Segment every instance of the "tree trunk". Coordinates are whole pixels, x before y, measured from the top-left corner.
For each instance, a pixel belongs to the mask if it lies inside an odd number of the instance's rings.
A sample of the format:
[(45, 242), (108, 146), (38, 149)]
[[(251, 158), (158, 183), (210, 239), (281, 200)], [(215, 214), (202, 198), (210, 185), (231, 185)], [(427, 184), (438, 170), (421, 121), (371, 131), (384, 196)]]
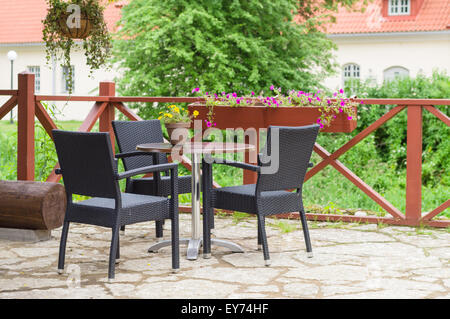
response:
[(54, 183), (27, 181), (0, 181), (0, 227), (7, 228), (34, 229), (44, 229), (49, 230), (60, 227), (63, 223), (66, 207), (66, 196), (64, 187), (60, 184)]

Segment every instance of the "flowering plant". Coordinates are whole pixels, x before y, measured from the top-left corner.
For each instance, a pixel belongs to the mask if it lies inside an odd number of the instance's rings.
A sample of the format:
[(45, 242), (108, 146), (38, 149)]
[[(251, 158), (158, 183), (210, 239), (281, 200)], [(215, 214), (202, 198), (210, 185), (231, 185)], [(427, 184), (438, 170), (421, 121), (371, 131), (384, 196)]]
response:
[[(263, 92), (257, 96), (253, 90), (248, 96), (239, 96), (235, 93), (230, 93), (222, 92), (218, 94), (206, 92), (203, 95), (206, 107), (208, 108), (207, 118), (206, 122), (208, 127), (215, 126), (213, 119), (214, 106), (223, 105), (232, 107), (245, 106), (287, 107), (319, 107), (321, 115), (316, 122), (322, 127), (329, 126), (338, 113), (345, 113), (348, 120), (356, 119), (355, 107), (359, 104), (351, 98), (346, 98), (342, 89), (335, 93), (330, 98), (320, 91), (313, 93), (308, 93), (303, 91), (291, 90), (284, 94), (281, 93), (281, 88), (276, 88), (272, 85), (270, 89), (276, 95), (272, 96), (263, 96)], [(191, 93), (197, 92), (203, 94), (199, 88), (194, 88)]]
[(195, 110), (192, 114), (189, 114), (189, 111), (182, 107), (179, 107), (175, 105), (171, 105), (164, 111), (159, 112), (160, 116), (158, 118), (159, 120), (163, 120), (165, 124), (166, 123), (188, 123), (194, 118), (198, 116), (199, 112)]

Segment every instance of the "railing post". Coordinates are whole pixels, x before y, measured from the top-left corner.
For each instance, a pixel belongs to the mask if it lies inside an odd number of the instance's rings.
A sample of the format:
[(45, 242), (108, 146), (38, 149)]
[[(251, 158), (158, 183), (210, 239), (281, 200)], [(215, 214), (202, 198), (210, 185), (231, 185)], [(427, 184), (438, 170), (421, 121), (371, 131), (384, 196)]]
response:
[(421, 208), (422, 198), (421, 194), (422, 180), (422, 106), (413, 106), (409, 105), (407, 109), (407, 151), (406, 174), (406, 209), (405, 213), (406, 219), (414, 224), (418, 224), (421, 217)]
[(18, 132), (17, 155), (17, 180), (34, 180), (35, 174), (35, 95), (35, 74), (25, 71), (18, 74)]
[[(99, 121), (99, 132), (109, 132), (110, 134), (112, 148), (114, 152), (115, 146), (115, 140), (111, 122), (115, 119), (115, 108), (110, 102), (100, 116)], [(115, 96), (115, 82), (104, 81), (106, 82), (100, 82), (99, 89), (99, 96)]]

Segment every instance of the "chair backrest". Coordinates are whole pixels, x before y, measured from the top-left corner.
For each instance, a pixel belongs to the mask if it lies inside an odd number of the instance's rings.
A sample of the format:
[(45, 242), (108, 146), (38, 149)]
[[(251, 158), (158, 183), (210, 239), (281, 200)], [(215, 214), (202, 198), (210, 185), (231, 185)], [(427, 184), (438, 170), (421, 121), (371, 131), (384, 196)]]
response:
[[(146, 120), (142, 121), (112, 121), (112, 125), (114, 130), (120, 153), (136, 151), (136, 146), (140, 144), (149, 143), (160, 143), (164, 142), (163, 134), (160, 121), (158, 120)], [(136, 169), (141, 167), (153, 165), (153, 156), (145, 155), (143, 156), (136, 156), (124, 158), (124, 166), (126, 170)], [(167, 156), (166, 154), (159, 154), (159, 164), (168, 163)]]
[(115, 165), (111, 146), (111, 142), (109, 133), (97, 133), (75, 132), (57, 130), (53, 130), (52, 132), (58, 158), (62, 173), (64, 183), (67, 193), (95, 197), (118, 198), (120, 191), (115, 175)]
[[(260, 173), (257, 184), (257, 188), (261, 191), (284, 190), (289, 189), (302, 188), (302, 186), (319, 129), (319, 125), (313, 125), (294, 127), (269, 126), (265, 148), (263, 154), (263, 158), (272, 158), (268, 165), (277, 165), (274, 161), (278, 161), (278, 169), (270, 174), (264, 173)], [(278, 151), (278, 156), (274, 153)]]

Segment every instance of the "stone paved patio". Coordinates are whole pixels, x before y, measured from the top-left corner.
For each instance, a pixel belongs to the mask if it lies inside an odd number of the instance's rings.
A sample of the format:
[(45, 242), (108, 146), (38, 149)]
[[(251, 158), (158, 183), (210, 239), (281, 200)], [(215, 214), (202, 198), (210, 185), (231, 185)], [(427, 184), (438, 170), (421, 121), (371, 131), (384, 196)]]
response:
[[(446, 230), (390, 226), (382, 227), (371, 224), (344, 224), (309, 222), (315, 258), (307, 258), (299, 221), (290, 221), (268, 220), (267, 232), (272, 262), (271, 267), (265, 267), (261, 251), (257, 251), (256, 234), (256, 219), (250, 218), (237, 222), (230, 217), (218, 217), (214, 237), (235, 241), (245, 249), (245, 253), (231, 253), (225, 249), (213, 246), (212, 259), (185, 260), (186, 247), (181, 245), (181, 271), (175, 275), (171, 273), (170, 248), (164, 248), (158, 253), (147, 254), (147, 249), (154, 240), (154, 222), (130, 226), (121, 237), (121, 259), (116, 268), (116, 281), (110, 285), (107, 280), (107, 265), (109, 251), (110, 231), (102, 228), (73, 224), (69, 233), (66, 260), (66, 273), (58, 275), (56, 270), (60, 233), (60, 229), (53, 231), (51, 240), (37, 243), (24, 243), (0, 241), (0, 298), (229, 298), (450, 298), (450, 232)], [(181, 214), (180, 236), (187, 237), (190, 233), (190, 214)]]

